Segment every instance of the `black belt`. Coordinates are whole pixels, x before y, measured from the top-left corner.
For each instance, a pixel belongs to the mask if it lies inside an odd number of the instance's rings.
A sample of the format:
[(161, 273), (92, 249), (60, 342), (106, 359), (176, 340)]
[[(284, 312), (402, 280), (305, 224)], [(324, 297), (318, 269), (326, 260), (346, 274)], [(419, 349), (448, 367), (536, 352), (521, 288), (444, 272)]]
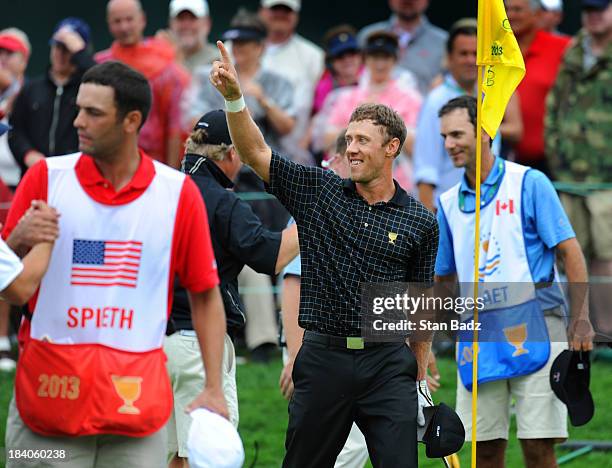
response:
[(311, 342), (326, 345), (326, 346), (344, 349), (356, 350), (381, 346), (392, 344), (396, 344), (396, 343), (372, 341), (365, 341), (365, 339), (361, 337), (344, 337), (324, 334), (308, 330), (305, 331), (303, 340), (306, 342)]

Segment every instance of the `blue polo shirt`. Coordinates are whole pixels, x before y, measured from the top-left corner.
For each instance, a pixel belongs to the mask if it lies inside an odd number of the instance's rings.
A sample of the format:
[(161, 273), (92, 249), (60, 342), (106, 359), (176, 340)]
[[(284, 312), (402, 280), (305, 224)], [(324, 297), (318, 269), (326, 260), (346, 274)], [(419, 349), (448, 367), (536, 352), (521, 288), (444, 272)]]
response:
[(301, 257), (302, 256), (298, 255), (285, 267), (283, 274), (283, 276), (291, 275), (296, 276), (301, 276)]
[[(301, 255), (297, 255), (289, 264), (287, 264), (282, 274), (283, 278), (288, 275), (298, 276), (301, 277)], [(291, 225), (296, 223), (292, 216), (287, 223), (287, 227), (291, 226)]]
[[(521, 219), (528, 263), (534, 282), (551, 282), (554, 278), (555, 247), (561, 242), (576, 236), (564, 211), (558, 196), (550, 180), (541, 172), (532, 168), (526, 172), (523, 182)], [(438, 275), (448, 275), (456, 272), (452, 235), (443, 210), (439, 209), (437, 214), (440, 230), (439, 245), (434, 272)], [(564, 303), (558, 287), (537, 290), (538, 298), (544, 311)], [(504, 174), (499, 165), (500, 158), (496, 158), (494, 167), (481, 187), (481, 201), (489, 188), (496, 184)], [(464, 194), (465, 211), (473, 211), (475, 207), (475, 191), (470, 188), (464, 173), (458, 189)], [(450, 190), (457, 190), (456, 186)]]

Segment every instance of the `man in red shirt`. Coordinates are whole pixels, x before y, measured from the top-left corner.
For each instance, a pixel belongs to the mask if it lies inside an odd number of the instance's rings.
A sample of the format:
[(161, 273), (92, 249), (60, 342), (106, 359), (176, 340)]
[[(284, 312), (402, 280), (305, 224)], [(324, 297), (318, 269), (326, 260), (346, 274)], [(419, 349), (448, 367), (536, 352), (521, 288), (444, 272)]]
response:
[[(204, 203), (192, 179), (151, 159), (137, 146), (138, 134), (151, 105), (151, 90), (145, 77), (117, 61), (95, 66), (84, 75), (77, 98), (78, 115), (73, 124), (78, 130), (80, 153), (38, 161), (26, 174), (17, 191), (3, 235), (8, 236), (33, 200), (45, 200), (60, 212), (60, 235), (55, 244), (49, 268), (19, 330), (20, 352), (15, 387), (7, 421), (7, 467), (18, 465), (22, 449), (32, 449), (54, 454), (50, 466), (130, 466), (165, 467), (166, 448), (165, 424), (172, 408), (172, 394), (162, 347), (175, 275), (189, 292), (193, 324), (202, 352), (207, 378), (205, 386), (188, 408), (204, 407), (227, 417), (227, 409), (221, 386), (221, 373), (225, 319)], [(19, 240), (12, 236), (14, 250), (21, 251)]]
[(544, 132), (545, 100), (556, 79), (558, 69), (570, 38), (546, 32), (539, 27), (540, 21), (539, 16), (542, 12), (539, 0), (505, 0), (506, 11), (512, 28), (522, 52), (526, 67), (526, 75), (518, 87), (523, 125), (525, 131), (521, 140), (515, 147), (516, 162), (536, 168), (550, 176), (544, 150)]
[(99, 63), (111, 60), (118, 60), (136, 69), (148, 79), (153, 92), (153, 103), (147, 120), (140, 134), (139, 145), (153, 158), (175, 168), (179, 168), (179, 160), (182, 153), (181, 115), (180, 108), (181, 97), (190, 79), (187, 71), (175, 61), (175, 50), (166, 40), (143, 36), (146, 23), (146, 17), (139, 0), (110, 0), (107, 5), (107, 19), (109, 31), (115, 40), (109, 49), (97, 53), (94, 58)]

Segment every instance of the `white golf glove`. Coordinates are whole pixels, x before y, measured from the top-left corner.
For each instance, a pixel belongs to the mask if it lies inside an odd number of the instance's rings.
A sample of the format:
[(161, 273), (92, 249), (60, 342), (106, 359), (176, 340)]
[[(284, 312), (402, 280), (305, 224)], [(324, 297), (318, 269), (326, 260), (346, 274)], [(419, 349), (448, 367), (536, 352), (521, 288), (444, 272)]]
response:
[(426, 380), (421, 380), (416, 382), (417, 393), (418, 401), (417, 424), (419, 427), (423, 427), (425, 424), (425, 418), (423, 408), (425, 407), (434, 406), (434, 405)]

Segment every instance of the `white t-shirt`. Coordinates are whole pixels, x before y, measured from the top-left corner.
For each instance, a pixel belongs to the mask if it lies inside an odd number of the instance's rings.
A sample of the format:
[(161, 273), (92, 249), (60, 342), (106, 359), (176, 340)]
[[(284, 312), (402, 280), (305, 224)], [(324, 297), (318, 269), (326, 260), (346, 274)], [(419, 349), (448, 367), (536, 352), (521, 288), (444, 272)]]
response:
[(322, 49), (295, 33), (287, 43), (276, 45), (267, 45), (262, 60), (262, 68), (279, 74), (292, 83), (294, 93), (293, 106), (295, 110), (296, 124), (292, 132), (281, 139), (281, 150), (295, 161), (305, 164), (313, 164), (312, 157), (309, 152), (301, 148), (301, 141), (308, 130), (315, 88), (324, 70), (324, 53)]
[(0, 291), (2, 291), (8, 287), (23, 270), (23, 265), (21, 261), (13, 251), (8, 246), (4, 241), (0, 239)]
[(322, 49), (299, 35), (295, 33), (285, 44), (267, 45), (262, 60), (263, 68), (279, 74), (292, 83), (294, 91), (294, 105), (298, 111), (305, 111), (309, 117), (315, 88), (324, 70), (324, 53)]

